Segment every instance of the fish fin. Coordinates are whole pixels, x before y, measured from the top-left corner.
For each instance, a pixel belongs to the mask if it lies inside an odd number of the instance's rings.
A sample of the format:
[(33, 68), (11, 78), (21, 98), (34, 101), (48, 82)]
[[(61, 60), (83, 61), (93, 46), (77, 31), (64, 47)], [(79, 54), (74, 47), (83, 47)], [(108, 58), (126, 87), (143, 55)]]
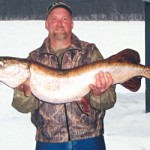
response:
[[(119, 62), (127, 62), (135, 64), (139, 64), (140, 62), (140, 57), (138, 52), (134, 50), (130, 49), (125, 49), (121, 51), (115, 55), (113, 55), (110, 57), (106, 59), (111, 60), (115, 60), (115, 61), (117, 60)], [(138, 91), (141, 86), (141, 77), (135, 77), (121, 84), (124, 87), (133, 92), (134, 92)]]
[(125, 49), (116, 54), (111, 56), (108, 58), (106, 59), (110, 60), (114, 60), (120, 62), (127, 62), (135, 64), (139, 64), (140, 62), (140, 57), (138, 52), (134, 50), (130, 49)]
[(79, 107), (82, 112), (88, 115), (91, 115), (91, 109), (89, 99), (85, 98), (87, 97), (82, 97), (80, 101), (77, 101), (77, 103)]
[(122, 86), (133, 92), (134, 92), (138, 91), (141, 86), (141, 77), (135, 77), (121, 84)]

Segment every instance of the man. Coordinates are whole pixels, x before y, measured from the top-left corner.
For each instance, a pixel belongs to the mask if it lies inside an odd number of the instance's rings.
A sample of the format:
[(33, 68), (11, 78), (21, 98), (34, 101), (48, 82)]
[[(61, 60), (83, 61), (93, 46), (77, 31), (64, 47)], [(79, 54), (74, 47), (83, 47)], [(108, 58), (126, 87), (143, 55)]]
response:
[[(13, 101), (12, 105), (19, 111), (24, 113), (31, 112), (31, 118), (32, 122), (36, 127), (36, 139), (37, 143), (36, 146), (36, 150), (69, 150), (73, 149), (80, 150), (92, 150), (90, 149), (99, 150), (105, 150), (105, 144), (103, 136), (103, 121), (105, 113), (105, 110), (110, 108), (114, 106), (116, 100), (116, 96), (115, 89), (112, 85), (112, 78), (109, 72), (106, 73), (100, 72), (96, 77), (94, 86), (93, 84), (89, 85), (91, 89), (90, 93), (89, 93), (82, 98), (80, 102), (74, 102), (62, 104), (52, 104), (44, 102), (38, 99), (31, 94), (30, 93), (29, 82), (28, 80), (22, 85), (15, 89)], [(62, 2), (55, 2), (48, 8), (48, 12), (46, 17), (45, 26), (48, 31), (48, 37), (44, 41), (41, 47), (35, 50), (30, 53), (28, 58), (54, 68), (61, 69), (68, 69), (83, 65), (88, 64), (92, 62), (103, 58), (96, 46), (93, 44), (79, 40), (72, 32), (73, 27), (72, 12), (71, 8), (66, 4)], [(90, 105), (88, 102), (89, 99)]]

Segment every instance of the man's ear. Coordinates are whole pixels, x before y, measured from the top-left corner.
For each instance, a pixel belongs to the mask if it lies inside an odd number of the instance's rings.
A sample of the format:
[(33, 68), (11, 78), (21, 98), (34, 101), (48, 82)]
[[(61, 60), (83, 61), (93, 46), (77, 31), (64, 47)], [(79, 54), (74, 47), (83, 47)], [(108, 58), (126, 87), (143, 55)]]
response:
[(72, 21), (72, 26), (71, 24), (72, 28), (73, 30), (74, 25), (74, 21)]
[(45, 27), (48, 31), (48, 23), (49, 22), (45, 21)]

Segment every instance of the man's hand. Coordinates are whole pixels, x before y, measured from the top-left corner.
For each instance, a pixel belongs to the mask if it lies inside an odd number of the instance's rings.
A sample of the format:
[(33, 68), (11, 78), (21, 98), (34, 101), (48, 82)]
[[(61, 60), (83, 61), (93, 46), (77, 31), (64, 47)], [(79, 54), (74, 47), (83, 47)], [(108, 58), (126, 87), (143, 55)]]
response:
[(101, 95), (102, 94), (107, 90), (108, 90), (109, 87), (113, 84), (113, 80), (111, 74), (109, 72), (103, 73), (105, 72), (99, 72), (99, 73), (96, 77), (96, 82), (94, 86), (94, 84), (90, 84), (89, 86), (92, 91), (93, 94), (97, 96)]
[(18, 90), (22, 91), (23, 93), (24, 91), (25, 96), (30, 96), (31, 94), (30, 83), (28, 78), (24, 83), (18, 86)]

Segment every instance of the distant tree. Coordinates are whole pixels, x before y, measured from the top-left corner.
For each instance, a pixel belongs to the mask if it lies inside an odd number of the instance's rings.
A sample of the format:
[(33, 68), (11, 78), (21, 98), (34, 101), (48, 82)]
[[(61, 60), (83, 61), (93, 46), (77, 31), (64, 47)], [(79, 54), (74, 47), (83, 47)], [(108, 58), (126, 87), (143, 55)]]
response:
[[(73, 13), (73, 17), (78, 20), (78, 19), (87, 20), (93, 19), (98, 20), (120, 20), (141, 19), (141, 21), (144, 17), (144, 5), (142, 1), (143, 0), (74, 0), (76, 1), (70, 0), (62, 0), (62, 1), (67, 3), (72, 7)], [(55, 1), (56, 0), (30, 0), (30, 4), (28, 0), (0, 0), (0, 18), (1, 20), (10, 19), (45, 19), (47, 8), (50, 4), (51, 3)]]

